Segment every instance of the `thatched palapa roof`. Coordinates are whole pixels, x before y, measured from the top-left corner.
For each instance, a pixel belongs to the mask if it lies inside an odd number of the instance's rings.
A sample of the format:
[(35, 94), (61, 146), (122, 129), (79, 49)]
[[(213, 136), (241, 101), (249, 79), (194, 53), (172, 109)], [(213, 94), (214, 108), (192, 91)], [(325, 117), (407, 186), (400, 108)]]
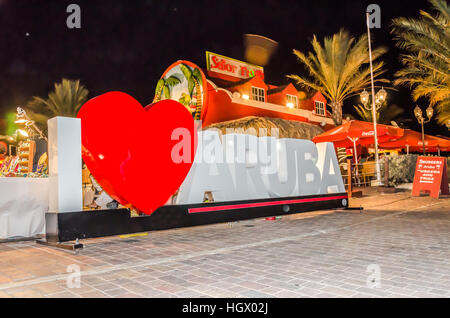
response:
[(288, 138), (312, 140), (312, 138), (323, 133), (323, 129), (315, 125), (303, 122), (282, 119), (280, 118), (272, 118), (251, 116), (235, 120), (212, 124), (204, 129), (219, 129), (223, 135), (227, 133), (226, 128), (241, 129), (248, 133), (255, 134), (250, 132), (247, 132), (248, 128), (254, 128), (259, 137), (259, 128), (267, 128), (267, 135), (271, 136), (271, 128), (278, 128), (279, 138)]

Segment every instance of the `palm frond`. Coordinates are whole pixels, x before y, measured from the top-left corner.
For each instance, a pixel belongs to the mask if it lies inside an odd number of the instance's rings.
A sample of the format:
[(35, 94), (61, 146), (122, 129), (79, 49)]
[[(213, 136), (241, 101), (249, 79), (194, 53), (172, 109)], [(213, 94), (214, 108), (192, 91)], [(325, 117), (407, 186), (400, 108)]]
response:
[(87, 101), (88, 91), (84, 86), (80, 84), (79, 80), (74, 80), (62, 79), (61, 83), (55, 83), (53, 92), (52, 90), (45, 99), (40, 97), (35, 96), (27, 103), (26, 108), (31, 118), (45, 129), (47, 120), (53, 117), (60, 116), (71, 117), (75, 117), (82, 106)]
[[(356, 39), (343, 29), (338, 32), (330, 37), (325, 37), (321, 43), (315, 35), (311, 42), (312, 50), (306, 54), (294, 49), (293, 52), (298, 60), (305, 68), (308, 73), (300, 75), (287, 75), (287, 77), (294, 80), (299, 86), (319, 91), (329, 100), (335, 114), (333, 118), (336, 124), (342, 123), (342, 110), (336, 108), (341, 108), (343, 101), (356, 92), (360, 91), (370, 83), (370, 71), (367, 65), (369, 63), (368, 42), (367, 34)], [(375, 62), (374, 67), (374, 75), (377, 81), (384, 81), (378, 77), (384, 73), (382, 62)], [(381, 47), (373, 50), (373, 59), (376, 60), (387, 51), (386, 48)]]
[[(404, 112), (404, 109), (394, 104), (389, 105), (385, 103), (376, 111), (377, 122), (381, 124), (390, 124), (391, 121), (395, 119)], [(364, 121), (372, 122), (373, 118), (372, 109), (367, 109), (361, 105), (353, 106), (360, 119)]]
[(401, 61), (405, 67), (397, 72), (394, 84), (406, 86), (412, 89), (411, 94), (414, 100), (424, 97), (429, 99), (430, 105), (437, 107), (438, 113), (438, 122), (444, 124), (449, 112), (450, 86), (450, 8), (446, 0), (430, 0), (434, 14), (424, 11), (420, 11), (420, 18), (416, 19), (410, 18), (398, 18), (393, 20), (392, 25), (392, 32), (399, 48), (406, 50), (408, 53), (401, 56)]

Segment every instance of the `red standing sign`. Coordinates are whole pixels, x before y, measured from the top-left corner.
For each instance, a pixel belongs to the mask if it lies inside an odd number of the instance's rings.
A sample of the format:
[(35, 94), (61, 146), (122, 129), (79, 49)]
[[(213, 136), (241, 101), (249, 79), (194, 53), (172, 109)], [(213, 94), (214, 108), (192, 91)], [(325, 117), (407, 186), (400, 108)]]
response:
[(421, 191), (429, 192), (431, 197), (439, 198), (439, 192), (441, 189), (441, 194), (449, 194), (448, 180), (447, 171), (446, 158), (442, 157), (428, 157), (420, 156), (417, 160), (415, 173), (412, 191), (412, 196), (419, 196)]

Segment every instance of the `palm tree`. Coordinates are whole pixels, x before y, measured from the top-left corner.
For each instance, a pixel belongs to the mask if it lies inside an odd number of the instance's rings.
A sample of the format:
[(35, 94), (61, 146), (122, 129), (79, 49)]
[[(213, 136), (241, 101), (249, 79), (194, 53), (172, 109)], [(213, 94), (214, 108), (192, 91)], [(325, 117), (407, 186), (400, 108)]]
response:
[[(390, 104), (384, 103), (379, 109), (376, 113), (377, 117), (377, 123), (382, 124), (389, 124), (397, 117), (404, 112), (404, 109), (395, 104)], [(373, 122), (372, 114), (372, 110), (367, 110), (364, 106), (360, 105), (355, 105), (357, 106), (353, 106), (357, 113), (360, 118), (364, 121)]]
[(55, 116), (76, 117), (79, 110), (86, 101), (87, 101), (88, 91), (83, 85), (81, 85), (79, 80), (71, 80), (62, 78), (62, 82), (54, 84), (54, 90), (48, 94), (46, 99), (40, 97), (34, 96), (32, 100), (26, 104), (27, 112), (31, 119), (35, 121), (37, 125), (45, 130), (47, 126), (47, 120)]
[(164, 91), (164, 97), (167, 99), (171, 98), (170, 97), (170, 92), (171, 88), (181, 83), (181, 81), (176, 75), (172, 75), (166, 79), (162, 78), (158, 81), (155, 91), (155, 96), (153, 102), (153, 103), (157, 102), (161, 100), (162, 94)]
[[(306, 68), (309, 74), (301, 76), (297, 75), (288, 75), (287, 77), (295, 80), (300, 86), (321, 92), (329, 101), (333, 112), (332, 117), (335, 124), (339, 126), (342, 122), (342, 108), (344, 100), (358, 92), (370, 84), (370, 68), (366, 65), (369, 63), (368, 42), (367, 35), (362, 35), (359, 39), (355, 39), (346, 31), (342, 29), (331, 37), (326, 37), (323, 42), (323, 45), (318, 41), (315, 35), (311, 43), (313, 47), (313, 52), (305, 54), (297, 50), (292, 50), (298, 59)], [(384, 73), (383, 67), (384, 63), (381, 61), (373, 64), (374, 79)], [(372, 50), (373, 60), (375, 60), (387, 51), (383, 46)], [(381, 79), (377, 79), (376, 82), (386, 82), (386, 80)]]
[(394, 83), (397, 85), (405, 85), (413, 89), (412, 96), (415, 101), (422, 97), (428, 98), (431, 105), (436, 107), (438, 111), (438, 122), (444, 124), (450, 121), (450, 8), (446, 0), (428, 0), (436, 13), (435, 16), (425, 11), (420, 11), (420, 18), (416, 19), (408, 18), (397, 18), (392, 21), (392, 32), (399, 48), (404, 49), (409, 53), (401, 56), (401, 61), (405, 67), (396, 73), (397, 79)]
[(194, 88), (195, 88), (196, 103), (195, 106), (194, 119), (199, 120), (201, 115), (202, 105), (202, 101), (201, 90), (200, 86), (202, 85), (202, 78), (200, 70), (196, 68), (192, 69), (188, 66), (184, 64), (180, 64), (180, 68), (188, 82), (188, 86), (189, 94), (192, 100)]

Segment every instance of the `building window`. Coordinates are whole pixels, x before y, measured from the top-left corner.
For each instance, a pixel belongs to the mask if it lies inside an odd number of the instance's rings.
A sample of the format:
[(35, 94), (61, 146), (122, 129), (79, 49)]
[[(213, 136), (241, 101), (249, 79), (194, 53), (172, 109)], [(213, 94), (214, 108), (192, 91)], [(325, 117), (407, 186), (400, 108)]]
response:
[(259, 88), (255, 87), (252, 87), (252, 99), (257, 101), (264, 102), (265, 102), (265, 94), (264, 89)]
[(315, 101), (315, 112), (316, 114), (321, 116), (325, 116), (325, 107), (324, 103), (319, 101)]
[(286, 97), (286, 99), (287, 105), (292, 104), (294, 108), (298, 108), (297, 97), (297, 96), (287, 94)]

